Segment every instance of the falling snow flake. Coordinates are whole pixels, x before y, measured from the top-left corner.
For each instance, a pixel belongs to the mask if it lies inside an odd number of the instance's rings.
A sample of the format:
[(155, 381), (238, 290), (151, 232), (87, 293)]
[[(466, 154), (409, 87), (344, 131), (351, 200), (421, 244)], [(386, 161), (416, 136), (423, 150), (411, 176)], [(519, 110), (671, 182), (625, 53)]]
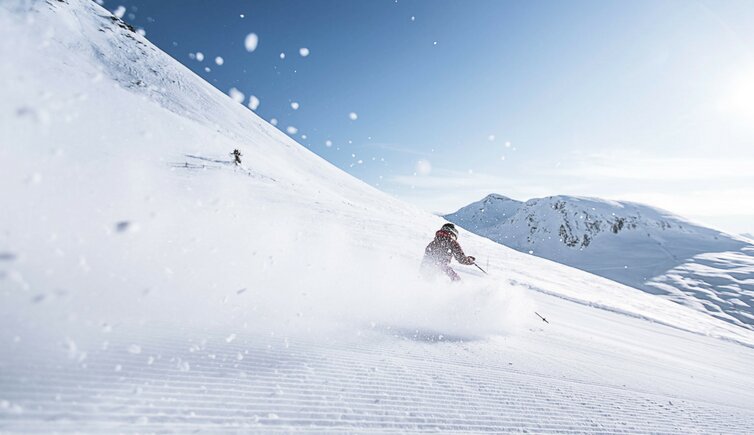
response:
[(427, 175), (431, 172), (432, 168), (431, 164), (428, 160), (422, 159), (418, 161), (417, 161), (415, 169), (416, 173), (420, 175)]
[(224, 64), (224, 60), (221, 56), (217, 56), (215, 59), (215, 63), (219, 66), (223, 65)]
[(293, 110), (298, 110), (300, 106), (300, 104), (299, 103), (294, 101), (290, 105)]
[(354, 112), (350, 112), (349, 115), (348, 114), (350, 120), (354, 120), (354, 121), (358, 119), (358, 114)]
[(299, 49), (299, 53), (301, 57), (305, 57), (309, 56), (310, 52), (309, 48), (303, 47)]
[(255, 110), (259, 107), (260, 103), (260, 100), (255, 96), (250, 94), (249, 99), (248, 106), (251, 110)]
[(117, 18), (122, 19), (126, 12), (126, 8), (124, 6), (120, 5), (113, 12), (113, 16), (114, 14)]
[(244, 42), (245, 48), (248, 52), (254, 52), (256, 49), (258, 45), (258, 36), (254, 33), (249, 33), (246, 37)]
[(245, 96), (243, 92), (234, 87), (232, 87), (229, 91), (229, 96), (236, 102), (242, 104), (245, 98)]
[(288, 126), (286, 129), (287, 132), (292, 135), (296, 134), (298, 131), (298, 129), (296, 127), (292, 126)]
[(201, 52), (197, 52), (195, 56), (196, 60), (200, 62), (202, 62), (204, 59), (204, 54)]

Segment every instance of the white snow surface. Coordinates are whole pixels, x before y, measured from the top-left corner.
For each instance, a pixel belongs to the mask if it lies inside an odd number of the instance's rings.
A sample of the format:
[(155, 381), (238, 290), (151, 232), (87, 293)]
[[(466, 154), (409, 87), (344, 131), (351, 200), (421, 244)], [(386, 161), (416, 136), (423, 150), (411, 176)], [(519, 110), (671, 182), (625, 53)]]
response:
[[(94, 2), (79, 0), (36, 2), (11, 0), (0, 3), (0, 77), (6, 85), (0, 92), (0, 160), (3, 164), (0, 225), (0, 432), (286, 432), (489, 432), (584, 433), (627, 432), (678, 433), (701, 432), (746, 433), (752, 426), (754, 333), (688, 308), (584, 272), (518, 252), (462, 230), (460, 241), (489, 270), (489, 277), (470, 267), (456, 266), (464, 279), (460, 285), (424, 281), (416, 276), (423, 249), (443, 220), (400, 202), (335, 168), (176, 62)], [(236, 148), (242, 152), (242, 165), (233, 165), (229, 153)], [(540, 322), (535, 310), (551, 322)]]
[(751, 240), (702, 226), (663, 210), (636, 203), (567, 196), (555, 196), (530, 200), (523, 203), (495, 193), (444, 217), (471, 231), (523, 252), (532, 252), (536, 255), (596, 274), (688, 306), (739, 326), (754, 329), (754, 245)]

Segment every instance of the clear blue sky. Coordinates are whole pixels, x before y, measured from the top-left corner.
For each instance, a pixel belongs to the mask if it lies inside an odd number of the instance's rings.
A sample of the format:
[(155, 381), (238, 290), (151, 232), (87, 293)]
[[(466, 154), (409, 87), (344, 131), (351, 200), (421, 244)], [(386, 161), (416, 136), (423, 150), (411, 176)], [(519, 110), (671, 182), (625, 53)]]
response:
[[(146, 31), (147, 38), (225, 93), (233, 87), (262, 101), (256, 111), (265, 120), (278, 119), (278, 128), (297, 127), (296, 140), (346, 171), (387, 192), (432, 211), (450, 212), (493, 191), (519, 199), (555, 194), (593, 196), (646, 202), (733, 232), (754, 232), (754, 1), (608, 1), (288, 0), (279, 1), (105, 0), (106, 9), (126, 8), (124, 20)], [(254, 52), (246, 51), (243, 39), (253, 31), (260, 40)], [(311, 51), (306, 58), (298, 53), (303, 46)], [(215, 56), (222, 56), (224, 64), (216, 65)]]

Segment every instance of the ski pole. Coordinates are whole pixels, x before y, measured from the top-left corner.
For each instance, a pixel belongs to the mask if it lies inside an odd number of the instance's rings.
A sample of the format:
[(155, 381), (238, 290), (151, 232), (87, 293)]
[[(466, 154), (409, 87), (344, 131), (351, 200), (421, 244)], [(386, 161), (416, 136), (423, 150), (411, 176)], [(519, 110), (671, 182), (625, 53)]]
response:
[(473, 263), (477, 268), (483, 272), (483, 273), (488, 274), (487, 272), (478, 265), (475, 263)]
[(549, 323), (546, 318), (545, 318), (535, 311), (534, 313), (544, 322), (549, 324)]

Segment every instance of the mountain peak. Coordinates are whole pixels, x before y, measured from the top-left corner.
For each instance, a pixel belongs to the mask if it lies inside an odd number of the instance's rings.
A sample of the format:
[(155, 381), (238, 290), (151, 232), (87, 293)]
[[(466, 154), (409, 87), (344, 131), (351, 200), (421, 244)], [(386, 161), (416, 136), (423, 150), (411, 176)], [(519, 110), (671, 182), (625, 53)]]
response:
[(472, 228), (477, 231), (483, 228), (493, 227), (514, 215), (522, 203), (521, 202), (499, 194), (492, 193), (480, 200), (470, 204), (449, 215), (445, 215), (444, 218), (474, 232)]
[(482, 202), (493, 201), (516, 201), (511, 198), (506, 196), (495, 193), (491, 193), (485, 197), (481, 200)]
[[(638, 203), (608, 200), (598, 198), (558, 195), (530, 199), (525, 202), (492, 200), (504, 196), (493, 194), (445, 218), (472, 232), (522, 252), (527, 252), (599, 275), (654, 294), (662, 294), (674, 301), (708, 311), (715, 316), (735, 324), (754, 328), (754, 298), (742, 290), (751, 290), (751, 286), (737, 280), (731, 273), (743, 264), (754, 266), (754, 248), (751, 237), (731, 235), (693, 223), (686, 219), (661, 209)], [(706, 275), (698, 273), (691, 264), (709, 264), (710, 270)], [(752, 313), (742, 312), (744, 306), (748, 306)], [(667, 278), (672, 273), (676, 280)], [(706, 293), (699, 288), (709, 289)]]

